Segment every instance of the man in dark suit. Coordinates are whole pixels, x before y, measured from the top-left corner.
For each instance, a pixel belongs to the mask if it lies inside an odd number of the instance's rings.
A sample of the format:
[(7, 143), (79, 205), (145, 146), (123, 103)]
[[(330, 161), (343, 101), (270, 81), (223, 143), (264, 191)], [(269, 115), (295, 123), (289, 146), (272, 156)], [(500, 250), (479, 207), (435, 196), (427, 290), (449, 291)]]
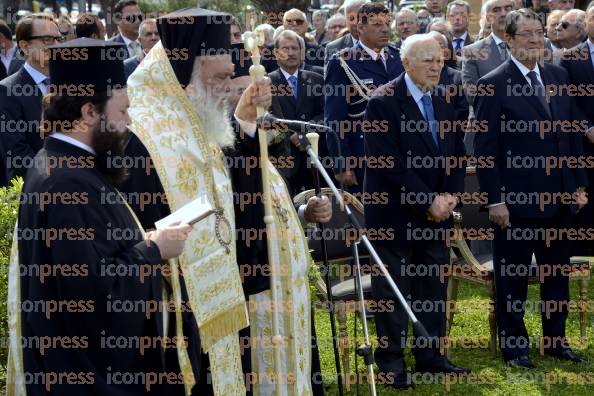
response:
[(0, 119), (3, 125), (2, 148), (2, 165), (1, 174), (3, 178), (3, 185), (9, 183), (12, 178), (18, 176), (25, 176), (27, 169), (31, 167), (31, 161), (43, 144), (40, 134), (41, 104), (43, 95), (47, 93), (49, 82), (48, 62), (50, 55), (46, 47), (63, 39), (51, 15), (43, 14), (32, 14), (21, 19), (18, 23), (16, 29), (16, 37), (20, 49), (24, 54), (26, 61), (22, 68), (14, 74), (0, 81)]
[(138, 66), (144, 57), (153, 47), (159, 40), (159, 33), (157, 27), (156, 19), (146, 19), (139, 26), (139, 40), (142, 50), (140, 54), (134, 57), (127, 59), (124, 63), (124, 70), (126, 79), (131, 75)]
[(325, 80), (325, 123), (339, 135), (339, 148), (333, 135), (327, 135), (327, 145), (329, 153), (334, 161), (335, 178), (352, 192), (361, 193), (365, 169), (365, 159), (363, 135), (364, 131), (363, 116), (369, 98), (374, 90), (401, 74), (403, 70), (398, 50), (388, 45), (390, 30), (390, 14), (386, 7), (379, 3), (368, 3), (359, 8), (357, 28), (360, 40), (353, 48), (345, 49), (334, 55), (327, 65)]
[[(467, 46), (462, 49), (462, 81), (465, 89), (468, 102), (470, 106), (470, 117), (474, 118), (473, 104), (476, 93), (476, 85), (479, 79), (503, 63), (509, 57), (505, 41), (503, 40), (505, 28), (505, 19), (507, 14), (514, 8), (511, 0), (487, 0), (484, 5), (486, 12), (486, 19), (492, 30), (491, 34), (485, 38)], [(465, 142), (468, 154), (473, 154), (474, 150), (473, 143), (474, 134), (472, 131), (465, 136)]]
[(473, 41), (468, 31), (470, 8), (469, 3), (464, 0), (456, 0), (449, 3), (447, 7), (447, 12), (446, 17), (451, 27), (452, 33), (452, 41), (454, 50), (457, 56), (461, 56), (462, 48), (473, 43)]
[[(324, 117), (323, 77), (319, 74), (299, 69), (301, 61), (301, 39), (295, 32), (285, 30), (275, 39), (275, 56), (279, 65), (278, 69), (269, 74), (275, 93), (272, 100), (271, 113), (279, 118), (297, 120), (316, 123), (320, 123)], [(290, 134), (281, 133), (277, 136), (270, 147), (270, 155), (277, 160), (277, 168), (287, 180), (291, 194), (295, 195), (304, 190), (314, 188), (311, 170), (307, 165), (307, 155), (301, 149), (296, 133)], [(320, 143), (319, 156), (323, 158), (327, 156), (325, 145)]]
[[(445, 320), (445, 309), (441, 309), (446, 297), (446, 284), (440, 281), (439, 269), (449, 264), (449, 252), (443, 232), (452, 229), (451, 215), (459, 200), (455, 195), (464, 190), (465, 165), (463, 158), (465, 154), (461, 129), (451, 129), (456, 120), (456, 109), (441, 97), (431, 93), (437, 86), (443, 61), (439, 44), (428, 34), (412, 35), (404, 41), (401, 51), (405, 73), (377, 90), (367, 106), (365, 117), (373, 126), (365, 134), (365, 152), (367, 156), (367, 170), (365, 190), (368, 196), (385, 198), (370, 201), (365, 207), (366, 227), (385, 236), (373, 241), (383, 262), (402, 293), (410, 302), (411, 308), (428, 332), (430, 339), (421, 338), (415, 331), (412, 352), (415, 357), (416, 371), (426, 373), (467, 374), (469, 370), (455, 366), (440, 354), (440, 339), (444, 336)], [(372, 272), (372, 292), (375, 300), (393, 308), (375, 312), (375, 319), (378, 339), (382, 341), (375, 353), (375, 359), (384, 378), (394, 378), (393, 387), (406, 388), (411, 386), (404, 362), (408, 317), (397, 301), (385, 277), (377, 269)], [(454, 160), (452, 168), (446, 170), (445, 158)], [(426, 237), (429, 231), (434, 237)]]
[[(586, 30), (588, 34), (588, 40), (580, 44), (573, 49), (565, 53), (562, 58), (561, 65), (567, 70), (571, 84), (576, 87), (594, 85), (594, 3), (591, 3), (586, 12)], [(581, 227), (594, 227), (594, 203), (592, 202), (594, 195), (594, 169), (587, 170), (589, 185), (586, 191), (591, 200), (582, 210), (576, 221)], [(578, 95), (575, 99), (578, 107), (591, 124), (594, 124), (594, 95)], [(587, 156), (594, 156), (594, 130), (588, 130), (583, 139), (584, 154)], [(583, 241), (578, 254), (587, 256), (594, 255), (594, 243), (591, 241)]]
[(335, 54), (344, 49), (353, 47), (358, 42), (359, 36), (357, 29), (357, 15), (360, 8), (370, 0), (347, 0), (344, 4), (346, 16), (346, 23), (349, 33), (341, 37), (326, 44), (324, 55), (324, 68), (326, 68), (328, 62), (332, 57)]
[(119, 33), (108, 41), (124, 44), (128, 59), (141, 54), (141, 47), (138, 38), (138, 32), (139, 26), (143, 19), (143, 16), (137, 2), (134, 0), (119, 0), (113, 8), (115, 22), (118, 28)]
[[(525, 301), (533, 253), (540, 273), (546, 275), (541, 277), (540, 294), (544, 309), (542, 315), (543, 338), (541, 342), (546, 355), (575, 362), (583, 361), (568, 346), (565, 334), (569, 293), (567, 272), (554, 269), (568, 268), (570, 255), (567, 238), (558, 232), (573, 228), (573, 216), (587, 201), (584, 190), (588, 180), (583, 168), (566, 166), (556, 161), (565, 158), (578, 158), (583, 155), (580, 131), (587, 129), (587, 122), (582, 120), (573, 100), (563, 88), (569, 83), (567, 73), (563, 68), (550, 64), (543, 68), (537, 62), (544, 45), (544, 33), (538, 15), (531, 10), (523, 9), (513, 11), (507, 16), (505, 38), (510, 50), (510, 59), (479, 81), (478, 87), (489, 87), (489, 91), (476, 98), (476, 121), (481, 130), (475, 134), (475, 154), (489, 160), (494, 166), (477, 169), (481, 191), (487, 194), (489, 215), (494, 227), (494, 272), (496, 291), (496, 316), (503, 359), (510, 365), (531, 369), (535, 367), (529, 358), (529, 339), (523, 320)], [(558, 93), (549, 96), (551, 89), (555, 89)]]
[(12, 39), (12, 32), (8, 25), (4, 21), (0, 20), (0, 80), (1, 80), (14, 73), (23, 65), (24, 61), (18, 50), (17, 46)]

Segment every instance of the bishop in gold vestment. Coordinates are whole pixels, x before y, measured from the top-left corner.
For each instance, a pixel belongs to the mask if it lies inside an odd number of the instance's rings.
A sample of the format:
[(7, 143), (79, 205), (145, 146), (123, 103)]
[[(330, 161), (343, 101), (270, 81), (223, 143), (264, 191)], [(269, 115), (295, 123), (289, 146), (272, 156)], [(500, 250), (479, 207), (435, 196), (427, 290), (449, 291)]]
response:
[[(271, 195), (274, 209), (272, 234), (263, 233), (262, 184), (258, 164), (257, 130), (254, 125), (256, 106), (269, 106), (271, 98), (269, 80), (250, 85), (239, 101), (233, 117), (226, 101), (233, 69), (229, 54), (229, 15), (191, 7), (166, 15), (157, 20), (162, 41), (155, 46), (128, 80), (133, 131), (146, 147), (154, 163), (172, 211), (199, 197), (209, 202), (217, 213), (196, 224), (182, 255), (174, 267), (179, 266), (187, 288), (190, 306), (200, 329), (203, 349), (209, 354), (214, 395), (244, 395), (247, 389), (257, 395), (271, 395), (278, 384), (284, 395), (312, 395), (311, 372), (311, 308), (307, 275), (311, 261), (301, 223), (282, 178), (269, 163)], [(283, 378), (274, 378), (271, 342), (271, 313), (280, 312), (280, 333), (283, 338), (282, 357)], [(267, 265), (267, 243), (274, 244), (273, 252), (281, 268), (276, 282), (281, 301), (271, 302)], [(315, 198), (304, 209), (309, 221), (328, 221), (330, 208), (329, 201)], [(240, 339), (238, 332), (249, 325), (249, 339)], [(250, 360), (243, 358), (243, 371), (241, 352), (251, 346)]]

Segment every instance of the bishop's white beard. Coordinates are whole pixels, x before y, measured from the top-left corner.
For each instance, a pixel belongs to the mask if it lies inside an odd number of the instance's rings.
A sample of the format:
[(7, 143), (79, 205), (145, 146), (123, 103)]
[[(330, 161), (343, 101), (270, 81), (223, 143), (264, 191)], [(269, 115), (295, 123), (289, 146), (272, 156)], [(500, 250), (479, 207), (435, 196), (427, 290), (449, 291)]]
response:
[(197, 75), (199, 73), (193, 73), (190, 83), (193, 87), (193, 93), (188, 93), (188, 97), (203, 126), (205, 134), (209, 142), (218, 146), (222, 149), (233, 146), (235, 142), (235, 132), (229, 117), (230, 111), (229, 106), (225, 97), (217, 97), (211, 93), (208, 93), (201, 81)]

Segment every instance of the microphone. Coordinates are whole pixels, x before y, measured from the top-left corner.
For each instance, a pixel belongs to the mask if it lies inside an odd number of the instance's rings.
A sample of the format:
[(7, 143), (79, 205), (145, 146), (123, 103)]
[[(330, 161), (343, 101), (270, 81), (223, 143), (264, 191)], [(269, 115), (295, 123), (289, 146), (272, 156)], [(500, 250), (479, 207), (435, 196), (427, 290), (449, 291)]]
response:
[[(336, 145), (337, 153), (339, 159), (342, 158), (340, 142), (338, 135), (334, 129), (324, 125), (295, 120), (281, 119), (276, 117), (268, 112), (265, 113), (265, 114), (257, 118), (258, 128), (269, 129), (275, 129), (281, 132), (296, 132), (300, 143), (304, 148), (306, 152), (312, 147), (312, 145), (306, 135), (307, 133), (328, 134), (332, 137)], [(340, 182), (340, 188), (344, 189), (342, 182)], [(315, 155), (317, 159), (317, 143)]]
[(324, 125), (306, 122), (305, 121), (281, 119), (267, 112), (257, 119), (258, 127), (265, 129), (276, 129), (283, 132), (291, 131), (305, 134), (306, 132), (327, 133), (335, 133), (332, 129)]

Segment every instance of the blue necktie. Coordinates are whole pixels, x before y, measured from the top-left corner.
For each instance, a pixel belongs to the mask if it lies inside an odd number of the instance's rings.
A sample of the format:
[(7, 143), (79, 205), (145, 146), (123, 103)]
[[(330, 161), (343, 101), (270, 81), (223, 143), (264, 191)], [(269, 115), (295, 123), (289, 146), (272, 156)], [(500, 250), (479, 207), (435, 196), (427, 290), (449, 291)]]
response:
[(289, 75), (288, 82), (290, 83), (292, 90), (293, 96), (297, 99), (298, 92), (297, 91), (298, 87), (297, 86), (297, 77), (293, 75), (291, 75), (290, 77)]
[(456, 44), (454, 48), (457, 56), (459, 56), (461, 54), (462, 44), (464, 40), (465, 39), (459, 38), (454, 39), (454, 41)]
[(438, 148), (439, 146), (439, 141), (437, 127), (437, 123), (434, 116), (434, 111), (431, 98), (428, 94), (424, 94), (422, 98), (423, 107), (425, 112), (425, 118), (428, 123), (430, 127), (432, 136), (435, 143)]

